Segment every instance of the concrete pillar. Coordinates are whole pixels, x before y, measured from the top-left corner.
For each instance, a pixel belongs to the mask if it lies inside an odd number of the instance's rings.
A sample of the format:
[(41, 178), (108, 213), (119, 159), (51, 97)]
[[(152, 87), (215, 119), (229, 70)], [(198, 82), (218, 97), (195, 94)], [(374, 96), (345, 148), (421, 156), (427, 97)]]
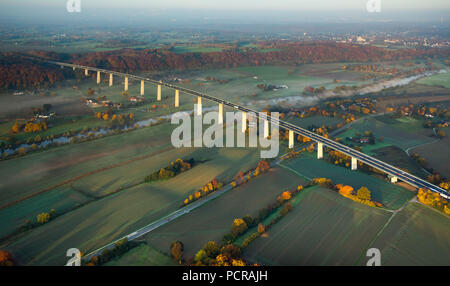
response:
[(246, 112), (242, 112), (242, 132), (245, 133), (247, 128), (247, 114)]
[(268, 138), (269, 134), (269, 121), (266, 119), (265, 118), (264, 125), (264, 138)]
[(109, 81), (109, 86), (111, 87), (113, 84), (113, 74), (110, 74)]
[(352, 157), (351, 160), (351, 170), (357, 170), (357, 164), (358, 162), (356, 158)]
[(73, 67), (73, 71), (75, 71), (76, 67), (74, 65)]
[(88, 76), (89, 74), (89, 73), (88, 69), (85, 69), (85, 76)]
[(140, 95), (143, 96), (144, 94), (144, 82), (145, 81), (141, 80), (141, 84)]
[(124, 90), (127, 91), (128, 91), (128, 77), (125, 77), (125, 85)]
[(323, 143), (318, 142), (317, 145), (317, 159), (323, 159)]
[(175, 90), (175, 107), (179, 107), (179, 90)]
[(223, 124), (223, 104), (221, 103), (219, 103), (219, 111), (218, 124)]
[(97, 84), (100, 84), (101, 80), (101, 78), (100, 71), (97, 71)]
[(157, 101), (161, 101), (161, 86), (159, 83), (157, 90)]
[(397, 183), (398, 179), (398, 177), (390, 175), (389, 175), (391, 183)]
[(289, 147), (291, 150), (294, 146), (294, 132), (291, 130), (289, 130)]
[(197, 101), (197, 115), (200, 116), (202, 115), (202, 99), (199, 95)]

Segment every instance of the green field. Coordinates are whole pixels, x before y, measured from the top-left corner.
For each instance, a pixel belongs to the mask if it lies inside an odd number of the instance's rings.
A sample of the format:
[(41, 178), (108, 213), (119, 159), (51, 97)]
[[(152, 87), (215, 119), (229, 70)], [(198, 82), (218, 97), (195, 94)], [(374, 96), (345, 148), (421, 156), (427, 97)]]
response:
[(105, 266), (174, 266), (178, 265), (173, 259), (166, 255), (160, 252), (153, 247), (146, 243), (138, 246), (132, 249), (119, 257), (112, 260), (103, 265)]
[[(352, 126), (336, 136), (344, 140), (345, 144), (354, 144), (350, 141), (344, 139), (348, 137), (363, 136), (366, 131), (371, 131), (375, 139), (375, 144), (366, 144), (362, 146), (363, 152), (395, 166), (404, 169), (417, 176), (424, 178), (428, 175), (416, 161), (408, 156), (407, 151), (411, 154), (417, 152), (430, 159), (430, 166), (446, 173), (448, 165), (441, 160), (442, 153), (438, 155), (435, 151), (435, 147), (441, 145), (444, 153), (448, 148), (444, 148), (446, 138), (439, 143), (435, 136), (432, 129), (427, 129), (423, 127), (423, 121), (409, 117), (395, 118), (390, 115), (382, 115), (380, 116), (365, 118), (353, 123)], [(382, 142), (379, 137), (383, 137)]]
[[(142, 227), (178, 209), (184, 199), (209, 181), (215, 177), (219, 177), (227, 172), (234, 174), (246, 167), (256, 164), (256, 160), (252, 161), (250, 157), (236, 149), (237, 155), (232, 155), (234, 149), (228, 149), (226, 153), (219, 153), (217, 157), (226, 157), (216, 164), (213, 159), (208, 165), (198, 166), (169, 180), (136, 186), (121, 192), (93, 202), (57, 218), (29, 232), (24, 236), (5, 247), (15, 253), (15, 258), (22, 264), (59, 265), (64, 262), (65, 257), (60, 255), (70, 246), (76, 246), (86, 253), (113, 241)], [(251, 149), (244, 152), (252, 153)], [(228, 160), (228, 165), (223, 163)], [(255, 156), (259, 160), (259, 156)]]
[(381, 261), (382, 265), (401, 265), (430, 266), (439, 265), (446, 266), (450, 265), (450, 221), (449, 217), (426, 206), (416, 203), (411, 203), (396, 215), (371, 246), (381, 250)]
[(215, 47), (211, 47), (193, 46), (175, 46), (174, 48), (173, 46), (172, 52), (180, 54), (185, 53), (200, 53), (217, 52), (221, 52), (222, 50), (222, 48)]
[(428, 175), (413, 158), (409, 157), (404, 151), (400, 149), (395, 146), (388, 146), (377, 149), (372, 152), (376, 158), (382, 161), (390, 164), (407, 171), (409, 173), (422, 178), (426, 178)]
[[(189, 181), (188, 185), (194, 182), (201, 185), (215, 178), (221, 181), (230, 181), (239, 170), (246, 170), (254, 166), (259, 159), (259, 151), (252, 149), (246, 149), (242, 148), (230, 149), (207, 148), (203, 149), (191, 148), (179, 148), (169, 152), (163, 153), (116, 168), (104, 171), (96, 175), (83, 178), (77, 181), (73, 184), (74, 188), (82, 190), (96, 196), (103, 195), (113, 192), (122, 187), (124, 188), (134, 183), (143, 181), (144, 177), (155, 171), (167, 166), (170, 162), (180, 158), (188, 159), (193, 158), (199, 161), (206, 161), (199, 164), (187, 173), (178, 175), (179, 179), (170, 180), (178, 182), (185, 180)], [(144, 184), (143, 187), (149, 184)]]
[(4, 177), (0, 185), (0, 205), (4, 205), (81, 175), (107, 167), (128, 160), (149, 154), (158, 153), (172, 147), (170, 140), (170, 133), (173, 127), (169, 124), (161, 125), (137, 130), (96, 140), (81, 143), (66, 145), (35, 153), (29, 154), (23, 157), (0, 162), (0, 171)]
[[(351, 72), (341, 70), (341, 64), (321, 64), (319, 65), (305, 65), (300, 67), (280, 66), (271, 66), (243, 67), (228, 69), (211, 69), (205, 70), (180, 72), (178, 77), (191, 79), (190, 83), (184, 83), (180, 85), (207, 93), (214, 96), (234, 102), (239, 102), (245, 104), (257, 105), (257, 109), (263, 109), (268, 104), (274, 104), (274, 100), (285, 101), (285, 104), (289, 105), (288, 97), (294, 97), (302, 104), (308, 104), (314, 102), (316, 98), (301, 95), (305, 87), (310, 86), (317, 87), (324, 86), (328, 89), (331, 89), (338, 85), (359, 85), (365, 82)], [(288, 85), (288, 89), (280, 89), (276, 91), (263, 91), (256, 86), (259, 84)], [(207, 76), (211, 76), (219, 80), (228, 80), (228, 82), (222, 84), (216, 81), (206, 81)], [(341, 78), (341, 83), (337, 84), (332, 81), (336, 78)]]
[[(422, 125), (422, 121), (411, 118), (407, 118), (395, 119), (388, 115), (382, 116), (365, 118), (355, 123), (348, 129), (344, 132), (336, 136), (343, 139), (347, 137), (354, 137), (357, 132), (363, 136), (365, 131), (372, 131), (378, 145), (371, 146), (370, 144), (363, 147), (363, 151), (369, 154), (372, 150), (390, 145), (394, 145), (404, 150), (411, 147), (431, 142), (434, 140), (430, 135), (432, 135), (432, 130), (423, 128)], [(376, 140), (383, 136), (383, 142)]]
[[(433, 141), (432, 143), (419, 146), (410, 150), (410, 153), (418, 153), (420, 156), (426, 158), (427, 166), (432, 168), (437, 171), (445, 177), (450, 178), (450, 165), (447, 160), (443, 160), (443, 158), (449, 158), (450, 156), (449, 151), (450, 153), (450, 128), (447, 127), (443, 129), (447, 136), (439, 140)], [(439, 152), (436, 151), (439, 150)]]
[[(255, 149), (200, 149), (188, 148), (174, 149), (170, 142), (170, 133), (174, 126), (167, 124), (155, 126), (87, 142), (62, 146), (31, 154), (27, 156), (0, 162), (0, 169), (5, 177), (0, 184), (0, 205), (4, 206), (10, 204), (14, 205), (0, 211), (11, 219), (3, 222), (8, 225), (0, 231), (0, 236), (6, 235), (24, 223), (27, 218), (34, 221), (38, 212), (47, 211), (54, 209), (59, 213), (66, 212), (76, 205), (90, 199), (109, 194), (120, 189), (143, 181), (144, 177), (157, 170), (168, 165), (172, 161), (178, 158), (188, 159), (193, 157), (205, 162), (192, 171), (196, 173), (198, 168), (201, 175), (195, 177), (203, 182), (197, 182), (198, 187), (215, 177), (221, 180), (228, 181), (240, 170), (245, 170), (253, 166), (259, 159), (259, 151)], [(26, 201), (21, 200), (42, 191), (47, 191)]]
[(348, 168), (334, 165), (323, 160), (316, 160), (316, 154), (304, 153), (297, 158), (283, 162), (281, 165), (286, 167), (290, 170), (310, 179), (318, 177), (323, 177), (331, 179), (336, 184), (344, 184), (352, 186), (356, 190), (363, 186), (367, 187), (372, 192), (372, 196), (376, 201), (380, 202), (386, 207), (390, 209), (397, 209), (414, 196), (413, 192), (404, 189), (379, 178), (357, 171), (352, 171)]
[[(63, 258), (57, 254), (69, 245), (76, 245), (85, 252), (91, 251), (158, 219), (177, 209), (185, 198), (214, 178), (227, 182), (237, 173), (255, 166), (260, 159), (259, 148), (186, 148), (174, 149), (170, 143), (170, 132), (174, 126), (163, 124), (163, 125), (140, 129), (127, 133), (79, 144), (69, 145), (11, 160), (1, 162), (6, 173), (17, 176), (23, 176), (26, 180), (11, 178), (2, 187), (2, 198), (4, 203), (8, 203), (41, 190), (42, 188), (60, 183), (65, 180), (76, 178), (67, 187), (90, 197), (97, 197), (107, 195), (124, 188), (119, 193), (97, 200), (57, 218), (46, 224), (30, 231), (23, 237), (6, 247), (12, 249), (17, 260), (24, 264), (61, 264)], [(179, 158), (193, 158), (203, 162), (189, 170), (167, 181), (141, 184), (131, 188), (127, 187), (143, 180), (145, 176)], [(73, 205), (78, 202), (67, 197), (58, 197), (53, 201), (46, 198), (48, 192), (6, 208), (5, 212), (17, 209), (17, 221), (36, 215), (35, 210), (24, 207), (34, 202), (47, 211), (68, 201)], [(15, 173), (15, 168), (19, 169), (20, 173)], [(7, 192), (14, 188), (17, 192)], [(57, 164), (52, 166), (51, 161)]]
[(316, 116), (305, 117), (307, 118), (290, 117), (286, 118), (287, 123), (288, 122), (304, 128), (307, 128), (311, 126), (321, 127), (322, 125), (326, 127), (329, 126), (333, 126), (344, 121), (343, 119), (334, 117), (329, 117), (318, 115), (314, 115)]
[(442, 74), (437, 74), (427, 77), (423, 78), (418, 80), (417, 83), (426, 85), (435, 86), (439, 86), (447, 88), (450, 88), (450, 75), (447, 73), (440, 73)]
[(293, 188), (300, 184), (305, 184), (304, 180), (289, 172), (279, 168), (275, 168), (264, 174), (233, 190), (228, 192), (223, 195), (182, 217), (161, 227), (145, 236), (146, 240), (152, 245), (164, 252), (167, 252), (172, 242), (176, 240), (182, 241), (184, 245), (185, 258), (193, 257), (196, 252), (203, 247), (206, 242), (213, 240), (220, 242), (222, 236), (229, 232), (234, 219), (242, 217), (248, 214), (254, 216), (258, 214), (259, 210), (276, 200), (276, 197), (280, 195), (284, 190)]
[(32, 223), (36, 223), (36, 216), (41, 213), (46, 212), (50, 212), (51, 208), (55, 210), (57, 215), (73, 209), (81, 204), (88, 202), (90, 198), (78, 192), (74, 191), (69, 186), (62, 186), (36, 197), (34, 197), (7, 208), (0, 210), (0, 216), (2, 219), (0, 222), (0, 237), (3, 237), (11, 233), (28, 220)]
[[(34, 138), (39, 134), (42, 138), (52, 135), (58, 135), (70, 131), (79, 131), (86, 127), (109, 127), (109, 122), (94, 118), (94, 112), (104, 112), (108, 108), (102, 107), (89, 107), (80, 101), (83, 98), (96, 98), (104, 96), (114, 103), (122, 103), (127, 106), (130, 102), (127, 97), (122, 95), (124, 85), (122, 79), (116, 78), (112, 87), (109, 87), (107, 81), (97, 85), (94, 79), (89, 78), (80, 82), (73, 80), (67, 81), (62, 85), (49, 89), (49, 93), (55, 94), (55, 96), (16, 96), (4, 94), (0, 96), (0, 119), (4, 118), (10, 120), (0, 123), (0, 141), (5, 141), (9, 135), (9, 131), (16, 120), (23, 123), (34, 115), (32, 113), (32, 108), (40, 108), (44, 104), (52, 104), (52, 111), (56, 112), (58, 118), (49, 122), (48, 126), (48, 130), (35, 133), (28, 133), (22, 132), (15, 135), (16, 140), (24, 142), (27, 138)], [(166, 116), (181, 110), (193, 111), (193, 97), (189, 95), (185, 95), (181, 94), (179, 108), (174, 107), (174, 90), (162, 88), (162, 94), (163, 100), (156, 102), (157, 87), (146, 83), (144, 97), (146, 100), (146, 104), (120, 109), (116, 114), (126, 114), (133, 113), (135, 117), (135, 121), (145, 120), (150, 118), (157, 119), (161, 116)], [(140, 96), (140, 83), (130, 80), (128, 94), (131, 96)], [(89, 88), (95, 91), (95, 95), (88, 95)], [(204, 107), (212, 106), (211, 103), (205, 102)], [(72, 88), (75, 84), (78, 88), (76, 91)], [(157, 106), (154, 110), (153, 105)], [(106, 81), (105, 74), (103, 76)]]
[(370, 207), (354, 202), (341, 196), (336, 192), (320, 187), (306, 189), (295, 197), (293, 203), (294, 209), (284, 217), (268, 231), (266, 237), (262, 236), (255, 240), (244, 252), (244, 257), (251, 261), (266, 265), (302, 266), (307, 265), (353, 265), (362, 253), (366, 251), (372, 238), (376, 235), (377, 231), (388, 219), (390, 213), (384, 210)]

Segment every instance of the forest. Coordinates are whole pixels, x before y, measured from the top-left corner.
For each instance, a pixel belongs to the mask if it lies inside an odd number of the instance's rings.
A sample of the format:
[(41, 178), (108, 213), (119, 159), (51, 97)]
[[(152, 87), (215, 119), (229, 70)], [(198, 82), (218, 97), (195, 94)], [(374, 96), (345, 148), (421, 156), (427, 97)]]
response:
[[(296, 65), (320, 63), (345, 62), (371, 62), (409, 60), (450, 56), (450, 50), (430, 49), (412, 49), (390, 50), (377, 47), (325, 42), (311, 43), (285, 42), (271, 42), (263, 44), (269, 48), (274, 48), (278, 50), (266, 52), (259, 52), (254, 49), (229, 49), (216, 52), (190, 53), (177, 54), (167, 49), (122, 49), (111, 51), (76, 54), (60, 54), (52, 52), (44, 52), (36, 51), (28, 52), (27, 55), (43, 59), (59, 60), (88, 66), (92, 66), (124, 72), (177, 70), (217, 68), (231, 68), (245, 66), (255, 66), (279, 64), (284, 65)], [(52, 66), (42, 61), (34, 61), (19, 54), (9, 53), (0, 53), (0, 75), (1, 89), (29, 89), (46, 87), (64, 79), (74, 77), (74, 73), (68, 69), (63, 70), (56, 66)]]

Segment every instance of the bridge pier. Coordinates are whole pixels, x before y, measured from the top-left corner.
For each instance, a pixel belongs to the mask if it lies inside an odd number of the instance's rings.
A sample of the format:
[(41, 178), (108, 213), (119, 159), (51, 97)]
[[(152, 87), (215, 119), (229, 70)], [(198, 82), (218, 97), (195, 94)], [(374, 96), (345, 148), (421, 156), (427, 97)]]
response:
[(323, 159), (323, 143), (319, 142), (317, 144), (317, 159)]
[(242, 112), (242, 132), (245, 133), (247, 128), (247, 114), (246, 112)]
[(294, 132), (291, 130), (289, 130), (289, 147), (290, 149), (294, 148)]
[(97, 84), (100, 84), (101, 80), (101, 78), (100, 71), (97, 71)]
[(398, 177), (390, 175), (387, 176), (390, 178), (391, 183), (397, 183), (398, 179)]
[(77, 70), (76, 69), (75, 65), (74, 67), (73, 65), (73, 71)]
[(158, 84), (157, 91), (157, 101), (161, 101), (161, 88), (162, 88), (161, 84)]
[(175, 90), (175, 107), (179, 107), (179, 90)]
[(221, 103), (219, 103), (219, 111), (218, 120), (218, 124), (223, 124), (223, 104)]
[(111, 87), (113, 84), (113, 74), (110, 74), (109, 79), (109, 86)]
[(199, 96), (198, 95), (197, 102), (197, 115), (200, 116), (202, 115), (202, 98)]
[(269, 134), (269, 122), (266, 118), (264, 121), (264, 138), (268, 138)]
[(128, 77), (125, 77), (125, 85), (124, 90), (127, 91), (128, 91)]
[(351, 170), (357, 170), (357, 164), (358, 162), (356, 158), (352, 157), (351, 158)]
[(87, 69), (85, 69), (85, 76), (89, 76), (89, 70)]
[(140, 93), (141, 96), (144, 96), (144, 80), (141, 80), (141, 84)]

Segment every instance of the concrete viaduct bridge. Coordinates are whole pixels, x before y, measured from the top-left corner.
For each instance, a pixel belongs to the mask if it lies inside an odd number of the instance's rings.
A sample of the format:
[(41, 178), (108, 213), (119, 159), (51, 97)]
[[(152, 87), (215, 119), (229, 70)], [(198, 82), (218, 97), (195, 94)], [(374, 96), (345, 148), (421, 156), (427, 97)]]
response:
[(412, 175), (398, 168), (344, 145), (297, 126), (281, 120), (272, 119), (269, 115), (263, 114), (240, 105), (211, 96), (200, 92), (139, 76), (118, 72), (103, 69), (68, 63), (49, 61), (49, 63), (55, 64), (64, 67), (72, 68), (73, 70), (80, 69), (84, 70), (86, 76), (92, 71), (97, 73), (97, 84), (101, 83), (101, 73), (109, 75), (109, 86), (113, 85), (114, 76), (124, 78), (124, 90), (128, 91), (128, 83), (130, 79), (141, 82), (140, 93), (143, 97), (145, 90), (145, 83), (149, 83), (157, 86), (157, 100), (161, 101), (161, 90), (163, 86), (175, 90), (175, 107), (179, 107), (179, 101), (180, 91), (197, 97), (197, 106), (196, 115), (202, 115), (202, 99), (204, 99), (215, 102), (219, 104), (219, 124), (223, 123), (223, 109), (224, 105), (243, 112), (242, 121), (242, 131), (245, 132), (247, 127), (247, 113), (253, 113), (265, 122), (264, 135), (266, 138), (269, 134), (269, 122), (289, 131), (289, 148), (294, 148), (294, 133), (307, 137), (316, 142), (317, 142), (317, 158), (322, 160), (324, 146), (338, 151), (351, 157), (351, 169), (356, 171), (358, 161), (382, 171), (388, 175), (392, 183), (394, 183), (400, 180), (418, 188), (428, 189), (439, 194), (447, 199), (450, 198), (449, 192), (427, 181)]

